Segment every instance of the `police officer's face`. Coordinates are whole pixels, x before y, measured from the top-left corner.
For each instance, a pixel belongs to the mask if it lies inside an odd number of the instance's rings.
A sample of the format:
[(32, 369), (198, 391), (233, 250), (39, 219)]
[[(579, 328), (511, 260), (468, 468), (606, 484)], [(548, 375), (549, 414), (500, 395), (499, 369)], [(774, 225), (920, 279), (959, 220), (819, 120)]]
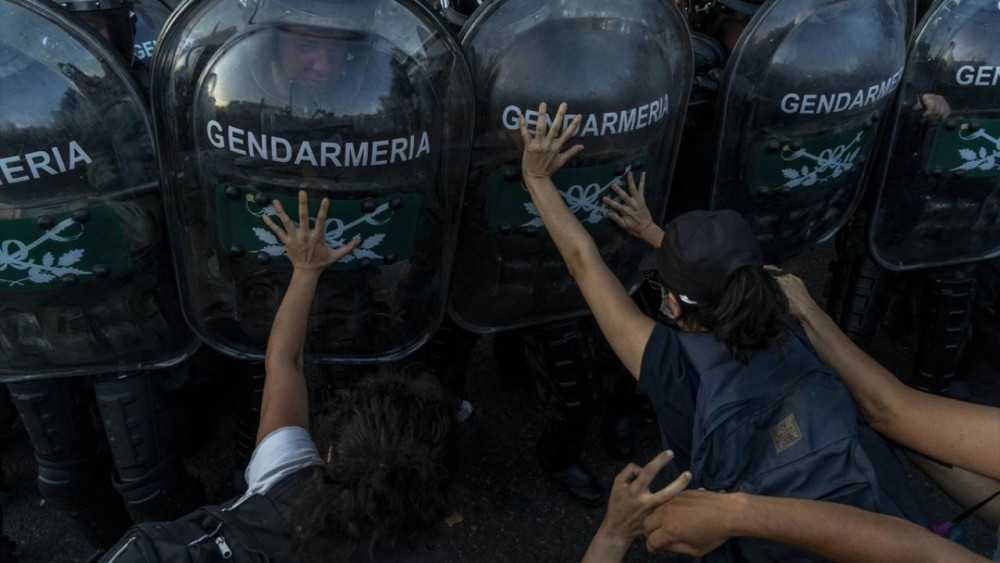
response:
[(291, 33), (281, 33), (278, 42), (280, 65), (288, 80), (310, 89), (315, 89), (330, 85), (335, 77), (343, 71), (347, 58), (347, 52), (343, 43), (327, 38)]

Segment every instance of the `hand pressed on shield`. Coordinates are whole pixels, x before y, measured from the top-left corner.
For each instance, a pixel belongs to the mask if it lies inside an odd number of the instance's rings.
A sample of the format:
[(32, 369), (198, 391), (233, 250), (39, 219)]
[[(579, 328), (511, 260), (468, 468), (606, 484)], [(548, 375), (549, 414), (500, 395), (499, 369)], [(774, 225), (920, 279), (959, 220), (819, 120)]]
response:
[(567, 109), (567, 103), (561, 103), (553, 120), (551, 129), (547, 130), (546, 117), (546, 105), (543, 101), (539, 106), (537, 127), (533, 138), (528, 131), (526, 122), (522, 114), (519, 120), (520, 132), (524, 145), (524, 151), (522, 159), (522, 172), (525, 182), (548, 178), (574, 156), (584, 149), (583, 145), (576, 145), (561, 153), (562, 147), (579, 128), (582, 116), (576, 116), (561, 135), (560, 132)]
[(688, 487), (691, 480), (691, 474), (686, 472), (664, 488), (652, 493), (649, 487), (655, 477), (673, 459), (673, 451), (663, 451), (642, 468), (630, 463), (615, 478), (609, 498), (607, 511), (599, 529), (595, 535), (584, 558), (584, 562), (597, 561), (603, 562), (620, 560), (633, 539), (643, 534), (643, 522), (658, 507), (669, 502)]
[(783, 274), (776, 278), (789, 303), (789, 311), (793, 316), (801, 321), (807, 313), (819, 307), (809, 293), (803, 281), (799, 278), (791, 274)]
[(655, 248), (660, 246), (664, 232), (652, 219), (650, 212), (644, 198), (644, 191), (646, 175), (644, 171), (640, 176), (637, 187), (631, 171), (626, 176), (628, 188), (628, 194), (616, 183), (612, 184), (611, 188), (621, 201), (617, 201), (607, 196), (603, 197), (604, 204), (613, 209), (607, 215), (614, 223), (634, 236), (643, 240)]
[(278, 225), (267, 215), (263, 215), (263, 220), (285, 246), (288, 257), (296, 270), (319, 273), (352, 251), (359, 244), (360, 239), (356, 238), (337, 249), (330, 248), (325, 241), (324, 227), (329, 208), (329, 198), (323, 198), (315, 220), (315, 227), (310, 227), (307, 195), (304, 190), (298, 194), (299, 224), (295, 224), (289, 217), (278, 200), (273, 200), (273, 207), (284, 228)]

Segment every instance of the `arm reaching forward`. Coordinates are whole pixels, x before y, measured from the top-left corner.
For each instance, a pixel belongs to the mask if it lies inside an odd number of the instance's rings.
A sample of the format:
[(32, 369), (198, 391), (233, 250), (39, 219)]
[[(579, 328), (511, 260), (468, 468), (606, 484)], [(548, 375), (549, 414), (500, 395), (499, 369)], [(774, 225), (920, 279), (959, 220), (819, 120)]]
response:
[(329, 208), (329, 199), (323, 199), (315, 221), (316, 227), (311, 229), (306, 192), (300, 191), (298, 200), (299, 224), (295, 225), (285, 212), (280, 202), (276, 200), (272, 203), (283, 228), (264, 214), (263, 220), (285, 246), (294, 268), (291, 280), (275, 317), (267, 345), (265, 364), (266, 375), (262, 399), (260, 420), (256, 437), (257, 444), (272, 431), (287, 426), (309, 427), (308, 396), (303, 369), (303, 355), (307, 323), (313, 297), (322, 271), (355, 248), (359, 241), (355, 239), (338, 249), (331, 249), (324, 240), (323, 228)]
[(902, 444), (926, 455), (993, 479), (1000, 479), (1000, 408), (978, 405), (926, 393), (906, 386), (852, 342), (813, 300), (801, 280), (791, 274), (777, 278), (789, 300), (791, 312), (800, 320), (821, 359), (838, 374), (857, 401), (873, 429)]
[(538, 126), (534, 137), (529, 133), (523, 115), (520, 121), (520, 133), (525, 146), (522, 164), (524, 182), (549, 234), (555, 243), (606, 338), (618, 357), (633, 376), (638, 378), (645, 346), (654, 328), (654, 321), (642, 314), (618, 279), (603, 261), (595, 243), (576, 217), (572, 214), (551, 180), (552, 174), (583, 149), (583, 145), (577, 145), (561, 153), (562, 147), (579, 128), (581, 117), (577, 116), (560, 136), (560, 130), (567, 108), (565, 103), (561, 104), (555, 117), (551, 130), (546, 131), (546, 107), (544, 103), (539, 106)]
[(689, 489), (660, 507), (644, 521), (648, 550), (665, 549), (684, 554), (700, 556), (717, 548), (731, 538), (749, 536), (795, 546), (835, 561), (863, 562), (904, 561), (910, 563), (971, 563), (988, 561), (957, 544), (905, 520), (834, 503), (807, 500), (758, 496), (741, 493), (725, 494)]

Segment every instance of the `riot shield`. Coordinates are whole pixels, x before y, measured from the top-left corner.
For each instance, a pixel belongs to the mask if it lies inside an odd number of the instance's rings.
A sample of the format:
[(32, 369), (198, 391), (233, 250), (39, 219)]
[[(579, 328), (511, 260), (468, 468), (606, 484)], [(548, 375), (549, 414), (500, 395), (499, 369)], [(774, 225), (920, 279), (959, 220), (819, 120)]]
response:
[(1000, 255), (1000, 42), (1000, 8), (995, 1), (937, 2), (924, 18), (910, 50), (885, 178), (870, 224), (869, 243), (873, 259), (890, 271), (956, 264)]
[(361, 246), (325, 272), (311, 313), (306, 352), (310, 362), (361, 363), (396, 360), (417, 349), (436, 329), (443, 315), (467, 168), (473, 111), (471, 78), (457, 43), (428, 8), (415, 0), (359, 0), (286, 2), (282, 0), (208, 0), (181, 6), (161, 36), (154, 59), (152, 100), (163, 167), (171, 233), (186, 316), (197, 334), (211, 346), (234, 357), (259, 360), (264, 354), (270, 326), (292, 271), (284, 249), (260, 218), (274, 212), (271, 202), (277, 198), (293, 211), (297, 191), (307, 189), (314, 215), (323, 196), (332, 199), (325, 227), (326, 242), (336, 248), (360, 235)]
[(748, 25), (732, 53), (725, 72), (719, 108), (716, 165), (712, 188), (712, 207), (734, 209), (742, 213), (753, 226), (768, 260), (778, 261), (833, 236), (855, 209), (872, 168), (871, 162), (888, 108), (892, 107), (904, 71), (907, 10), (904, 0), (873, 2), (866, 0), (774, 0), (761, 8)]
[(180, 317), (164, 228), (150, 121), (142, 96), (119, 58), (100, 40), (45, 3), (28, 0), (3, 0), (0, 22), (0, 381), (113, 372), (170, 366), (184, 359), (198, 345)]
[(151, 60), (158, 36), (170, 15), (171, 9), (159, 0), (134, 0), (133, 10), (136, 16), (134, 43), (133, 48), (136, 60), (148, 65)]
[(586, 305), (522, 184), (520, 168), (521, 152), (517, 121), (522, 113), (533, 130), (540, 101), (549, 103), (551, 119), (559, 102), (567, 101), (571, 115), (583, 115), (582, 125), (575, 140), (587, 147), (552, 178), (568, 205), (594, 237), (604, 259), (627, 288), (634, 289), (642, 279), (638, 267), (646, 245), (623, 232), (607, 219), (602, 197), (611, 194), (612, 181), (624, 184), (627, 171), (648, 172), (646, 197), (655, 220), (662, 217), (690, 86), (693, 64), (689, 34), (680, 12), (672, 2), (659, 0), (629, 0), (610, 4), (601, 0), (560, 1), (496, 0), (484, 4), (470, 19), (461, 35), (473, 72), (478, 107), (473, 152), (449, 306), (450, 315), (465, 329), (483, 333), (504, 330), (587, 314)]

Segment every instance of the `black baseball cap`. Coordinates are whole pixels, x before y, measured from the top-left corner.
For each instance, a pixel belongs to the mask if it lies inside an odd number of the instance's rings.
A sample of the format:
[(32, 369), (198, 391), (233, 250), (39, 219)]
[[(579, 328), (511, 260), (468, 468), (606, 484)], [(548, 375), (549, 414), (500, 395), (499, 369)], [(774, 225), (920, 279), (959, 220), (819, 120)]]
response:
[(763, 256), (759, 245), (750, 225), (738, 212), (730, 210), (705, 211), (700, 210), (685, 213), (675, 218), (666, 228), (660, 248), (654, 251), (652, 259), (643, 260), (646, 269), (655, 268), (667, 286), (681, 300), (689, 304), (696, 304), (702, 302), (717, 303), (725, 293), (733, 273), (745, 266), (763, 266)]

